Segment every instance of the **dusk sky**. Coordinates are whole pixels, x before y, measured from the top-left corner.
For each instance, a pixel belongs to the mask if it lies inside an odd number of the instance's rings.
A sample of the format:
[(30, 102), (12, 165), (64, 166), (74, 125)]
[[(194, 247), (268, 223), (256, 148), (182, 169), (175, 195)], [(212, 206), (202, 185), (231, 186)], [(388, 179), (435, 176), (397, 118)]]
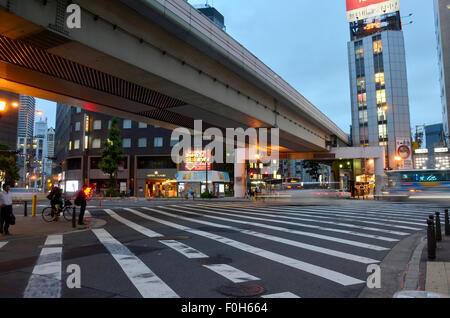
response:
[[(346, 18), (345, 0), (325, 0), (321, 1), (301, 0), (281, 0), (277, 1), (261, 0), (209, 0), (209, 4), (215, 6), (225, 17), (226, 31), (308, 99), (347, 133), (351, 124), (349, 79), (347, 44), (349, 40), (349, 28)], [(412, 128), (419, 124), (434, 124), (442, 121), (440, 92), (433, 5), (433, 0), (401, 0), (402, 16), (414, 15), (403, 19), (407, 64)], [(37, 109), (43, 109), (48, 115), (49, 125), (54, 127), (55, 108), (54, 103), (38, 100)], [(192, 5), (205, 4), (207, 0), (188, 0)], [(405, 25), (412, 20), (413, 24)]]

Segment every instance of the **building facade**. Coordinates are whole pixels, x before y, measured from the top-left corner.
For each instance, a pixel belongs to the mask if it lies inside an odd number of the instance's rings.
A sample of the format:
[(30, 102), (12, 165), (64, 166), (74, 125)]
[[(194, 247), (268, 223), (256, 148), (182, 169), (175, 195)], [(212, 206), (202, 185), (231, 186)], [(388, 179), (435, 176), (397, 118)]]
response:
[[(109, 178), (101, 171), (99, 164), (101, 160), (101, 151), (108, 137), (111, 124), (112, 116), (91, 112), (58, 103), (57, 108), (55, 149), (56, 163), (55, 173), (63, 189), (69, 193), (77, 191), (84, 184), (89, 184), (95, 187), (99, 193), (104, 192), (108, 185)], [(119, 167), (117, 185), (121, 192), (132, 195), (144, 197), (153, 195), (158, 197), (163, 192), (169, 196), (177, 196), (177, 185), (176, 181), (177, 167), (171, 160), (171, 131), (158, 127), (123, 119), (118, 119), (118, 127), (121, 131), (122, 146), (126, 159), (119, 163)]]
[(20, 95), (20, 103), (18, 125), (18, 129), (17, 148), (20, 152), (19, 160), (18, 162), (20, 169), (19, 173), (21, 177), (19, 183), (19, 187), (30, 187), (30, 180), (29, 178), (30, 174), (34, 168), (34, 158), (35, 152), (33, 148), (34, 141), (35, 108), (36, 102), (34, 97)]
[(17, 150), (17, 145), (18, 127), (19, 109), (16, 107), (12, 107), (12, 103), (19, 103), (20, 97), (18, 94), (12, 93), (5, 91), (0, 91), (0, 102), (5, 103), (4, 110), (0, 111), (0, 143), (7, 145), (11, 150)]
[(412, 168), (410, 117), (405, 50), (400, 11), (394, 11), (386, 14), (371, 16), (361, 20), (354, 18), (350, 20), (350, 31), (351, 39), (348, 43), (348, 53), (350, 77), (352, 122), (352, 143), (354, 147), (384, 146), (386, 150), (386, 165), (388, 169)]
[(450, 92), (450, 0), (434, 0), (435, 18), (436, 30), (439, 67), (441, 91), (443, 122), (443, 126), (446, 139), (446, 143), (447, 147), (450, 147)]
[(211, 20), (215, 24), (224, 31), (226, 30), (225, 21), (224, 16), (218, 11), (213, 7), (212, 7), (207, 4), (206, 5), (202, 5), (196, 6), (196, 9), (202, 13)]

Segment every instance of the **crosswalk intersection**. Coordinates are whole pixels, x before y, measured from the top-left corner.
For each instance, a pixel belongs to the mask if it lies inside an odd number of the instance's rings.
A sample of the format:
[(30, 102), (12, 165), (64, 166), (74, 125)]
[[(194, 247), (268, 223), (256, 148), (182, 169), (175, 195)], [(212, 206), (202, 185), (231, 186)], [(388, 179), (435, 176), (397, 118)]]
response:
[[(104, 227), (61, 235), (51, 235), (40, 241), (35, 238), (27, 242), (27, 252), (30, 256), (18, 263), (20, 275), (14, 280), (8, 278), (12, 267), (0, 261), (0, 295), (7, 297), (133, 297), (156, 298), (194, 298), (227, 297), (219, 292), (222, 286), (245, 283), (255, 283), (265, 288), (262, 298), (333, 297), (357, 297), (366, 284), (368, 265), (381, 263), (390, 250), (401, 240), (426, 228), (426, 218), (436, 210), (426, 206), (389, 203), (342, 204), (333, 206), (264, 206), (247, 203), (211, 203), (210, 202), (126, 208), (92, 209), (88, 215), (108, 221)], [(66, 282), (70, 273), (65, 270), (71, 264), (79, 264), (81, 285), (79, 289), (69, 288)], [(0, 255), (12, 255), (24, 241), (0, 241)]]

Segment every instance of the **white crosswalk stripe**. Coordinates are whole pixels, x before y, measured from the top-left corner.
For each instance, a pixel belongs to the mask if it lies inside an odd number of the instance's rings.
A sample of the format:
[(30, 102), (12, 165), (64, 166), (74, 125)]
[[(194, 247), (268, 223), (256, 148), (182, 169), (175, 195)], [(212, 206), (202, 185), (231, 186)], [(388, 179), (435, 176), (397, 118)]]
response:
[[(165, 245), (190, 259), (201, 258), (208, 258), (207, 255), (187, 245), (177, 241), (173, 240), (162, 240), (159, 242)], [(149, 229), (130, 221), (120, 216), (116, 213), (109, 209), (105, 209), (105, 212), (118, 221), (140, 233), (148, 237), (153, 238), (159, 238), (164, 235), (154, 232)], [(232, 281), (236, 280), (235, 279), (235, 273), (239, 273), (240, 277), (244, 277), (250, 280), (259, 279), (252, 276), (228, 265), (227, 270), (218, 271), (215, 267), (215, 272)], [(213, 268), (205, 265), (203, 266), (207, 268), (213, 270)], [(241, 281), (246, 281), (244, 278)]]
[[(334, 232), (363, 237), (370, 238), (383, 241), (391, 242), (395, 242), (400, 241), (397, 239), (383, 236), (364, 233), (354, 231), (350, 231), (334, 228), (318, 226), (299, 222), (291, 222), (287, 221), (275, 220), (267, 218), (264, 218), (265, 221), (279, 223), (295, 225), (308, 228)], [(234, 209), (230, 211), (238, 211), (239, 213), (251, 215), (265, 216), (272, 217), (280, 219), (293, 219), (307, 221), (311, 221), (306, 218), (293, 218), (288, 216), (284, 216), (279, 214), (272, 214), (266, 213), (262, 215), (260, 212), (247, 212), (247, 210), (241, 210), (241, 208), (237, 209), (233, 208)], [(210, 207), (210, 209), (214, 209), (217, 210), (217, 208)], [(194, 204), (190, 206), (195, 207)], [(230, 208), (227, 209), (230, 210)]]
[(202, 265), (205, 267), (227, 278), (234, 283), (240, 283), (259, 280), (259, 278), (253, 276), (239, 270), (229, 265), (225, 264), (213, 264), (209, 265)]
[(300, 298), (300, 297), (292, 293), (288, 292), (282, 292), (284, 293), (270, 294), (261, 296), (261, 298), (281, 298), (285, 299), (292, 298)]
[[(308, 219), (295, 217), (293, 216), (289, 218), (294, 219), (296, 219), (311, 222), (317, 223), (330, 224), (339, 226), (343, 227), (356, 228), (356, 229), (372, 231), (377, 232), (390, 234), (402, 236), (406, 236), (410, 234), (408, 232), (404, 232), (385, 229), (381, 228), (364, 226), (347, 223), (338, 222), (334, 221), (327, 221), (322, 219), (328, 219), (327, 217), (323, 217), (319, 216), (315, 217), (319, 220), (317, 220), (314, 218), (309, 218), (314, 216), (307, 214), (309, 215), (305, 215), (305, 217), (309, 217)], [(297, 213), (286, 213), (286, 214), (290, 215), (294, 215)]]
[[(284, 244), (297, 247), (308, 250), (332, 256), (366, 264), (371, 264), (378, 263), (379, 261), (372, 259), (353, 254), (341, 252), (339, 251), (299, 242), (272, 235), (257, 232), (220, 224), (211, 222), (196, 220), (166, 212), (159, 211), (157, 212), (167, 216), (171, 216), (176, 218), (206, 225), (233, 230), (238, 232)], [(206, 216), (206, 217), (245, 224), (250, 224), (260, 226), (265, 226), (262, 224), (258, 224), (242, 221), (236, 221), (229, 219), (210, 216)], [(201, 215), (193, 212), (182, 211), (185, 213), (196, 215)], [(274, 227), (266, 226), (269, 228), (276, 228)], [(281, 228), (277, 228), (278, 230)]]
[[(319, 214), (328, 215), (345, 215), (351, 218), (373, 220), (378, 220), (380, 219), (379, 215), (377, 218), (375, 215), (358, 212), (346, 212), (343, 210), (338, 210), (331, 209), (325, 210), (317, 208), (304, 208), (298, 209), (287, 207), (283, 207), (273, 208), (267, 207), (260, 210), (268, 211), (293, 212), (299, 212)], [(418, 222), (404, 221), (405, 217), (386, 215), (383, 214), (383, 219), (388, 220), (393, 223), (409, 224), (423, 226), (423, 221), (422, 223)], [(414, 217), (408, 217), (407, 220), (422, 220), (423, 218), (416, 216)]]
[[(313, 210), (308, 211), (296, 210), (295, 211), (290, 209), (288, 210), (281, 208), (274, 209), (270, 208), (263, 208), (258, 211), (269, 211), (273, 212), (276, 211), (280, 213), (291, 215), (297, 215), (310, 217), (322, 219), (333, 219), (337, 216), (332, 213), (334, 212), (325, 213), (321, 213), (317, 211)], [(417, 231), (421, 230), (420, 228), (398, 225), (391, 224), (379, 222), (370, 221), (368, 218), (359, 216), (349, 216), (347, 217), (340, 217), (340, 220), (345, 220), (358, 219), (360, 223), (364, 223), (378, 225), (383, 225), (381, 226)], [(402, 232), (398, 232), (387, 230), (379, 229), (379, 231), (389, 233), (401, 235), (408, 235), (408, 233)], [(228, 208), (231, 209), (236, 209), (234, 208)]]
[[(221, 285), (226, 280), (233, 283), (256, 282), (271, 292), (260, 298), (287, 298), (314, 297), (320, 293), (326, 296), (335, 295), (332, 286), (352, 293), (360, 287), (364, 287), (368, 265), (379, 263), (398, 242), (408, 236), (425, 229), (427, 216), (433, 213), (420, 204), (407, 206), (388, 204), (358, 205), (344, 204), (332, 206), (275, 206), (271, 204), (194, 202), (131, 208), (115, 207), (95, 210), (96, 217), (107, 221), (104, 227), (82, 232), (68, 233), (64, 235), (48, 235), (37, 259), (23, 294), (24, 298), (57, 298), (74, 294), (64, 286), (62, 267), (63, 262), (79, 257), (83, 266), (83, 273), (102, 275), (104, 271), (88, 267), (92, 263), (85, 258), (101, 256), (101, 262), (111, 262), (117, 263), (105, 272), (105, 281), (117, 275), (124, 286), (116, 290), (105, 284), (108, 294), (127, 297), (130, 292), (145, 298), (180, 298), (191, 292), (176, 275), (184, 275), (192, 285), (197, 281), (202, 288), (208, 282)], [(17, 240), (0, 242), (1, 254), (14, 249)], [(98, 282), (83, 282), (82, 289), (99, 288)], [(305, 283), (310, 281), (316, 286), (313, 293)], [(164, 266), (166, 257), (172, 261), (171, 266)], [(182, 269), (175, 266), (182, 257)], [(211, 286), (211, 291), (219, 292), (218, 286)], [(288, 290), (279, 280), (286, 279)], [(79, 245), (77, 235), (85, 236)], [(92, 213), (86, 211), (85, 217), (92, 217)], [(70, 253), (64, 254), (63, 248), (68, 248)], [(220, 232), (230, 233), (224, 237)], [(181, 242), (174, 237), (183, 237)]]
[(49, 246), (58, 245), (62, 244), (62, 235), (50, 235), (47, 239), (41, 252), (37, 262), (33, 270), (24, 293), (24, 298), (60, 298), (61, 296), (62, 257), (62, 247), (46, 247)]
[(127, 248), (114, 238), (104, 229), (93, 229), (92, 231), (97, 237), (100, 242), (104, 245), (114, 258), (132, 283), (144, 298), (178, 298), (179, 296), (154, 273), (138, 258)]
[[(326, 279), (342, 285), (347, 286), (364, 283), (364, 281), (341, 273), (295, 259), (276, 253), (256, 247), (251, 245), (218, 235), (204, 231), (188, 227), (153, 217), (138, 211), (131, 209), (126, 209), (129, 211), (143, 218), (175, 228), (184, 231), (208, 238), (244, 251), (273, 261)], [(145, 208), (146, 210), (164, 214), (166, 213), (152, 208)]]
[[(355, 241), (343, 239), (335, 237), (322, 235), (309, 232), (299, 231), (289, 229), (280, 227), (268, 226), (269, 225), (253, 222), (246, 222), (228, 218), (218, 218), (204, 215), (204, 216), (222, 220), (244, 224), (249, 224), (279, 231), (295, 234), (317, 238), (350, 245), (379, 251), (388, 250), (388, 248), (371, 244), (367, 244)], [(261, 220), (265, 221), (268, 219), (238, 215), (227, 213), (214, 211), (207, 209), (203, 209), (202, 212), (209, 212), (218, 214), (244, 218), (255, 220)], [(193, 208), (177, 206), (173, 206), (178, 208), (176, 209), (167, 207), (167, 209), (183, 211), (187, 213), (186, 209), (195, 209)], [(278, 223), (295, 224), (294, 222), (288, 222), (278, 221)]]

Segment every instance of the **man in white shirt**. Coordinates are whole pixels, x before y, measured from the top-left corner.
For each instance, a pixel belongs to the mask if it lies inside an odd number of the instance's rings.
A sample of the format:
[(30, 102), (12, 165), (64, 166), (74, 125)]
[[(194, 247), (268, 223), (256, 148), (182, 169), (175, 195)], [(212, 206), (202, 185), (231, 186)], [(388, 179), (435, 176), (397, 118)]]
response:
[(0, 215), (0, 234), (9, 235), (10, 235), (9, 231), (10, 219), (13, 212), (12, 208), (13, 200), (12, 195), (10, 192), (10, 186), (4, 183), (3, 188), (3, 192), (0, 192), (0, 210), (1, 208)]

